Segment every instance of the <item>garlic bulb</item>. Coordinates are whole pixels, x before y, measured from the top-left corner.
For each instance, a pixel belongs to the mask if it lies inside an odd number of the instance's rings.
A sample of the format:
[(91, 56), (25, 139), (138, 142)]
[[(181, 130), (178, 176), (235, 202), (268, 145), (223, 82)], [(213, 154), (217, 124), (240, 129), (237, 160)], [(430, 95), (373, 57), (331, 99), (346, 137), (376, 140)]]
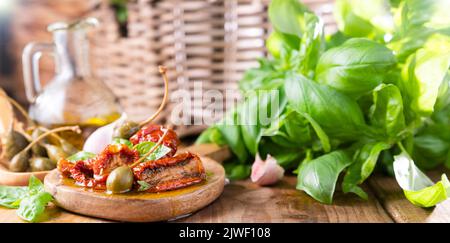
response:
[(89, 136), (85, 142), (83, 147), (83, 151), (89, 152), (97, 154), (101, 152), (106, 146), (112, 142), (113, 138), (113, 134), (116, 124), (121, 123), (125, 121), (127, 117), (125, 113), (123, 113), (122, 116), (115, 121), (107, 125), (101, 127), (97, 129)]
[(284, 174), (284, 170), (277, 162), (275, 158), (268, 154), (265, 161), (260, 158), (259, 154), (256, 154), (255, 160), (252, 166), (251, 180), (255, 183), (262, 186), (275, 184), (277, 182), (282, 178)]

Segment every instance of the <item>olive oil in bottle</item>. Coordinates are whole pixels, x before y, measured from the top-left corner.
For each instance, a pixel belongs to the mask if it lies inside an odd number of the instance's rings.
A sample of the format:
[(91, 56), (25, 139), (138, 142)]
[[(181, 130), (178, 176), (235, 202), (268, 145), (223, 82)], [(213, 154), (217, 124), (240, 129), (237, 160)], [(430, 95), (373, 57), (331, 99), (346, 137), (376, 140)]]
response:
[[(49, 128), (71, 125), (79, 125), (83, 131), (83, 135), (72, 132), (61, 132), (61, 136), (80, 149), (86, 137), (94, 130), (99, 127), (110, 123), (119, 118), (122, 111), (117, 99), (108, 87), (100, 80), (92, 75), (89, 62), (89, 43), (86, 31), (88, 26), (96, 26), (97, 22), (94, 18), (88, 18), (72, 23), (66, 23), (60, 22), (52, 24), (47, 29), (53, 33), (53, 43), (31, 43), (24, 49), (23, 60), (24, 79), (27, 97), (31, 104), (29, 112), (31, 118), (40, 124)], [(56, 66), (55, 75), (49, 83), (42, 87), (37, 73), (38, 68), (36, 60), (43, 50), (53, 52)]]

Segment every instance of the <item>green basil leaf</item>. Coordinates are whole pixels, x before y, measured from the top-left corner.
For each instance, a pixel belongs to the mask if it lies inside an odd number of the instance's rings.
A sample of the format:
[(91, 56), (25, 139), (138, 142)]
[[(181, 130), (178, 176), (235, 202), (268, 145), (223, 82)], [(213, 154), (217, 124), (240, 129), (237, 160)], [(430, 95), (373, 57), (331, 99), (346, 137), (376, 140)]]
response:
[(39, 221), (45, 210), (45, 208), (49, 202), (53, 200), (53, 198), (50, 193), (45, 192), (43, 183), (38, 179), (34, 176), (31, 176), (29, 180), (29, 184), (27, 189), (27, 193), (21, 198), (19, 207), (17, 211), (17, 215), (21, 218), (27, 221), (31, 222), (35, 222)]
[(287, 101), (282, 89), (278, 89), (269, 91), (261, 90), (256, 92), (252, 92), (251, 95), (247, 96), (246, 100), (242, 105), (238, 116), (240, 120), (240, 127), (244, 142), (248, 150), (252, 155), (256, 155), (259, 141), (260, 141), (262, 134), (262, 129), (269, 126), (274, 123), (278, 122), (277, 119), (283, 111)]
[(16, 202), (20, 201), (22, 198), (26, 196), (28, 191), (26, 187), (10, 186), (0, 186), (0, 206), (3, 206), (9, 208), (18, 208), (19, 205)]
[(405, 1), (400, 10), (401, 18), (398, 20), (401, 22), (396, 24), (399, 25), (401, 33), (406, 33), (418, 27), (423, 27), (431, 29), (440, 29), (450, 27), (450, 17), (448, 13), (448, 9), (450, 9), (450, 5), (449, 1), (445, 0), (409, 0)]
[(307, 12), (304, 13), (305, 25), (305, 30), (301, 41), (299, 53), (300, 59), (300, 72), (309, 77), (313, 77), (316, 65), (320, 56), (325, 48), (325, 43), (323, 30), (324, 28), (322, 20), (317, 16), (313, 14)]
[(304, 23), (303, 14), (308, 11), (307, 7), (302, 4), (296, 0), (272, 0), (269, 6), (268, 13), (271, 22), (274, 28), (279, 32), (292, 35), (299, 37), (302, 37), (304, 27)]
[[(146, 158), (147, 161), (157, 160), (161, 158), (167, 154), (171, 151), (171, 148), (167, 147), (162, 144), (161, 144), (149, 155)], [(142, 142), (138, 144), (136, 144), (133, 148), (137, 150), (139, 153), (141, 157), (147, 153), (151, 150), (152, 150), (156, 143), (149, 141), (145, 141), (147, 142)]]
[(450, 150), (450, 142), (446, 141), (439, 136), (435, 134), (427, 133), (423, 133), (425, 134), (420, 134), (414, 137), (414, 145), (413, 156), (417, 165), (421, 168), (426, 169), (432, 169), (436, 167), (442, 163), (447, 159), (448, 153)]
[(395, 85), (391, 84), (382, 84), (376, 88), (373, 93), (373, 106), (371, 107), (370, 118), (371, 124), (376, 127), (383, 131), (386, 137), (395, 138), (401, 131), (405, 129), (405, 119), (403, 111), (403, 102), (401, 94), (399, 89)]
[(249, 177), (251, 173), (251, 165), (245, 164), (243, 164), (239, 162), (227, 162), (229, 163), (224, 163), (224, 167), (226, 172), (227, 178), (229, 178), (231, 180), (238, 180), (245, 179)]
[(364, 144), (360, 150), (356, 153), (356, 157), (354, 163), (350, 165), (347, 171), (343, 181), (342, 188), (344, 193), (352, 192), (363, 198), (367, 200), (368, 198), (367, 194), (357, 185), (361, 184), (370, 176), (374, 169), (379, 156), (382, 151), (391, 148), (390, 144), (383, 142), (373, 142)]
[(308, 114), (323, 130), (330, 138), (336, 138), (344, 140), (353, 140), (360, 136), (365, 124), (362, 112), (357, 103), (347, 96), (327, 86), (318, 84), (299, 74), (291, 73), (287, 75), (285, 85), (285, 92), (292, 108), (301, 114)]
[(281, 146), (289, 148), (297, 148), (311, 145), (312, 139), (311, 130), (309, 126), (309, 122), (302, 116), (297, 112), (293, 110), (289, 107), (287, 107), (284, 113), (279, 117), (279, 121), (272, 123), (270, 127), (263, 129), (262, 136), (266, 137), (270, 137), (273, 142)]
[(147, 190), (151, 187), (149, 183), (148, 185), (148, 183), (144, 181), (138, 180), (137, 182), (140, 186), (138, 190), (139, 191), (145, 191)]
[(414, 162), (406, 152), (402, 152), (402, 153), (394, 157), (394, 167), (395, 177), (400, 186), (404, 191), (405, 195), (410, 202), (419, 207), (431, 207), (447, 199), (450, 194), (450, 184), (445, 174), (442, 175), (442, 180), (435, 184), (421, 171), (415, 166)]
[(53, 200), (52, 195), (44, 191), (39, 192), (26, 197), (21, 200), (20, 205), (17, 211), (18, 216), (23, 219), (30, 222), (38, 222), (45, 210), (45, 208), (49, 202)]
[(272, 85), (277, 83), (279, 78), (283, 77), (283, 74), (276, 69), (276, 63), (265, 59), (259, 59), (259, 67), (250, 69), (246, 71), (243, 77), (239, 82), (239, 86), (240, 90), (244, 93), (250, 90), (269, 89)]
[(37, 194), (43, 191), (44, 191), (44, 186), (42, 182), (36, 177), (35, 176), (31, 176), (29, 180), (28, 189), (28, 193), (31, 195)]
[(244, 143), (239, 124), (238, 119), (237, 111), (239, 107), (227, 113), (222, 121), (214, 126), (219, 130), (230, 149), (237, 157), (241, 162), (245, 162), (249, 159), (249, 154)]
[(311, 125), (316, 133), (316, 134), (321, 142), (324, 152), (329, 152), (331, 149), (331, 147), (329, 139), (327, 135), (316, 121), (310, 116), (306, 113), (301, 113), (305, 118)]
[(402, 82), (400, 83), (402, 90), (406, 95), (406, 101), (412, 111), (420, 116), (428, 116), (432, 113), (439, 94), (439, 89), (446, 75), (450, 65), (450, 37), (439, 35), (434, 35), (428, 39), (428, 40), (424, 47), (420, 49), (413, 55), (408, 58), (407, 62), (402, 71)]
[(382, 82), (384, 81), (388, 72), (395, 67), (396, 61), (392, 51), (387, 48), (383, 45), (367, 39), (359, 38), (354, 38), (347, 41), (342, 45), (328, 50), (319, 58), (316, 70), (316, 79), (320, 84), (325, 84), (353, 97), (357, 98), (371, 91)]
[(337, 180), (340, 173), (353, 162), (344, 151), (337, 150), (310, 161), (305, 162), (300, 165), (298, 172), (298, 176), (297, 189), (304, 191), (315, 199), (323, 203), (331, 204)]
[(260, 143), (258, 148), (260, 156), (264, 158), (269, 154), (276, 159), (277, 163), (281, 166), (286, 169), (290, 169), (297, 166), (300, 159), (303, 155), (302, 150), (297, 147), (287, 146), (281, 145), (277, 143), (272, 139), (268, 139), (264, 136)]
[(75, 162), (90, 159), (95, 157), (96, 155), (96, 154), (89, 152), (83, 151), (81, 151), (72, 155), (65, 159), (71, 162)]
[(394, 28), (394, 22), (393, 17), (390, 11), (389, 1), (385, 0), (367, 0), (363, 1), (357, 0), (337, 0), (335, 4), (335, 10), (334, 12), (339, 29), (347, 35), (355, 37), (372, 37), (377, 34), (381, 34), (387, 32), (392, 32)]
[(269, 36), (266, 41), (266, 47), (269, 52), (272, 56), (276, 58), (280, 58), (283, 54), (282, 55), (283, 51), (285, 53), (290, 51), (293, 50), (299, 49), (300, 44), (300, 40), (301, 39), (296, 36), (285, 34), (282, 33), (275, 30), (274, 29)]
[(112, 144), (123, 144), (129, 147), (129, 148), (133, 148), (133, 144), (127, 139), (119, 138), (114, 138), (111, 143)]

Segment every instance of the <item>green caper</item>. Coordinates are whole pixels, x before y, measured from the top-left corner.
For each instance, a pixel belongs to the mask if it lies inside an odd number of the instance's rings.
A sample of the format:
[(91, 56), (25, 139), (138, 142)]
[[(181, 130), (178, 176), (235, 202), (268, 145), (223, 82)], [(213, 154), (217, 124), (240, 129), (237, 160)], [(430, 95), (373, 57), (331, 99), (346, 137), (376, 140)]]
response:
[(64, 139), (60, 139), (59, 141), (60, 143), (60, 147), (65, 153), (71, 155), (69, 154), (74, 154), (80, 151), (76, 148), (70, 143)]
[(28, 169), (30, 164), (29, 163), (30, 153), (29, 155), (28, 151), (22, 151), (18, 153), (11, 159), (11, 160), (9, 164), (9, 170), (13, 171), (14, 172), (24, 172)]
[(29, 143), (25, 136), (18, 132), (14, 130), (11, 130), (7, 135), (5, 138), (5, 145), (4, 143), (5, 149), (5, 159), (10, 160), (17, 154), (26, 147)]
[(106, 184), (108, 192), (113, 193), (124, 193), (130, 191), (132, 187), (134, 178), (131, 168), (125, 165), (126, 166), (121, 166), (113, 170), (108, 177), (107, 180)]
[(140, 128), (139, 129), (139, 124), (131, 121), (126, 121), (124, 122), (119, 124), (114, 128), (113, 135), (114, 138), (121, 138), (128, 139), (136, 133)]
[[(41, 145), (44, 143), (48, 143), (48, 140), (45, 138), (38, 143), (34, 144), (31, 148), (33, 155), (43, 157), (47, 157), (46, 149)], [(33, 140), (37, 139), (40, 135), (44, 133), (44, 131), (38, 127), (34, 129), (33, 130), (31, 136)]]
[(62, 148), (54, 145), (49, 144), (45, 144), (43, 145), (45, 148), (49, 159), (56, 164), (57, 162), (58, 161), (63, 158), (66, 158), (68, 155)]
[(30, 163), (31, 171), (35, 172), (36, 171), (46, 171), (54, 169), (56, 167), (55, 163), (50, 160), (49, 158), (41, 157), (32, 157), (29, 161)]

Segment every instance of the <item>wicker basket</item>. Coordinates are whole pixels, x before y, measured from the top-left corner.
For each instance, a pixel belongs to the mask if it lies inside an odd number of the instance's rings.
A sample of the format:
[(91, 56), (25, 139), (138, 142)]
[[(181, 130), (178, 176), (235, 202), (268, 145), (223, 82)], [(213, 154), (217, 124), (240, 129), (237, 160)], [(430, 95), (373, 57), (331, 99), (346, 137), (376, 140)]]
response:
[[(138, 121), (145, 118), (159, 107), (163, 94), (163, 83), (158, 71), (157, 65), (168, 66), (172, 99), (175, 91), (180, 89), (193, 91), (195, 86), (201, 82), (203, 90), (222, 90), (237, 89), (237, 82), (246, 70), (257, 65), (257, 59), (267, 55), (264, 45), (264, 41), (270, 32), (270, 26), (267, 14), (269, 0), (129, 0), (128, 5), (128, 19), (127, 26), (128, 34), (125, 38), (120, 35), (113, 11), (108, 0), (104, 0), (97, 4), (94, 0), (76, 1), (82, 2), (91, 8), (88, 12), (83, 9), (76, 14), (67, 14), (62, 20), (80, 15), (97, 17), (102, 23), (92, 36), (92, 58), (95, 74), (107, 84), (119, 98), (121, 103), (131, 118)], [(336, 29), (331, 12), (333, 0), (303, 0), (309, 7), (323, 18), (328, 34)], [(201, 107), (203, 96), (194, 94), (191, 101), (195, 108), (188, 116), (193, 121), (198, 121), (205, 107)], [(200, 124), (191, 126), (176, 126), (177, 132), (182, 136), (197, 133), (206, 127)], [(158, 122), (168, 123), (171, 112), (175, 107), (176, 102), (170, 102)], [(45, 30), (44, 26), (32, 27), (41, 33)], [(72, 4), (75, 0), (58, 1), (61, 5), (65, 2)], [(56, 0), (46, 0), (45, 2), (56, 2)], [(222, 102), (233, 102), (227, 99)]]

